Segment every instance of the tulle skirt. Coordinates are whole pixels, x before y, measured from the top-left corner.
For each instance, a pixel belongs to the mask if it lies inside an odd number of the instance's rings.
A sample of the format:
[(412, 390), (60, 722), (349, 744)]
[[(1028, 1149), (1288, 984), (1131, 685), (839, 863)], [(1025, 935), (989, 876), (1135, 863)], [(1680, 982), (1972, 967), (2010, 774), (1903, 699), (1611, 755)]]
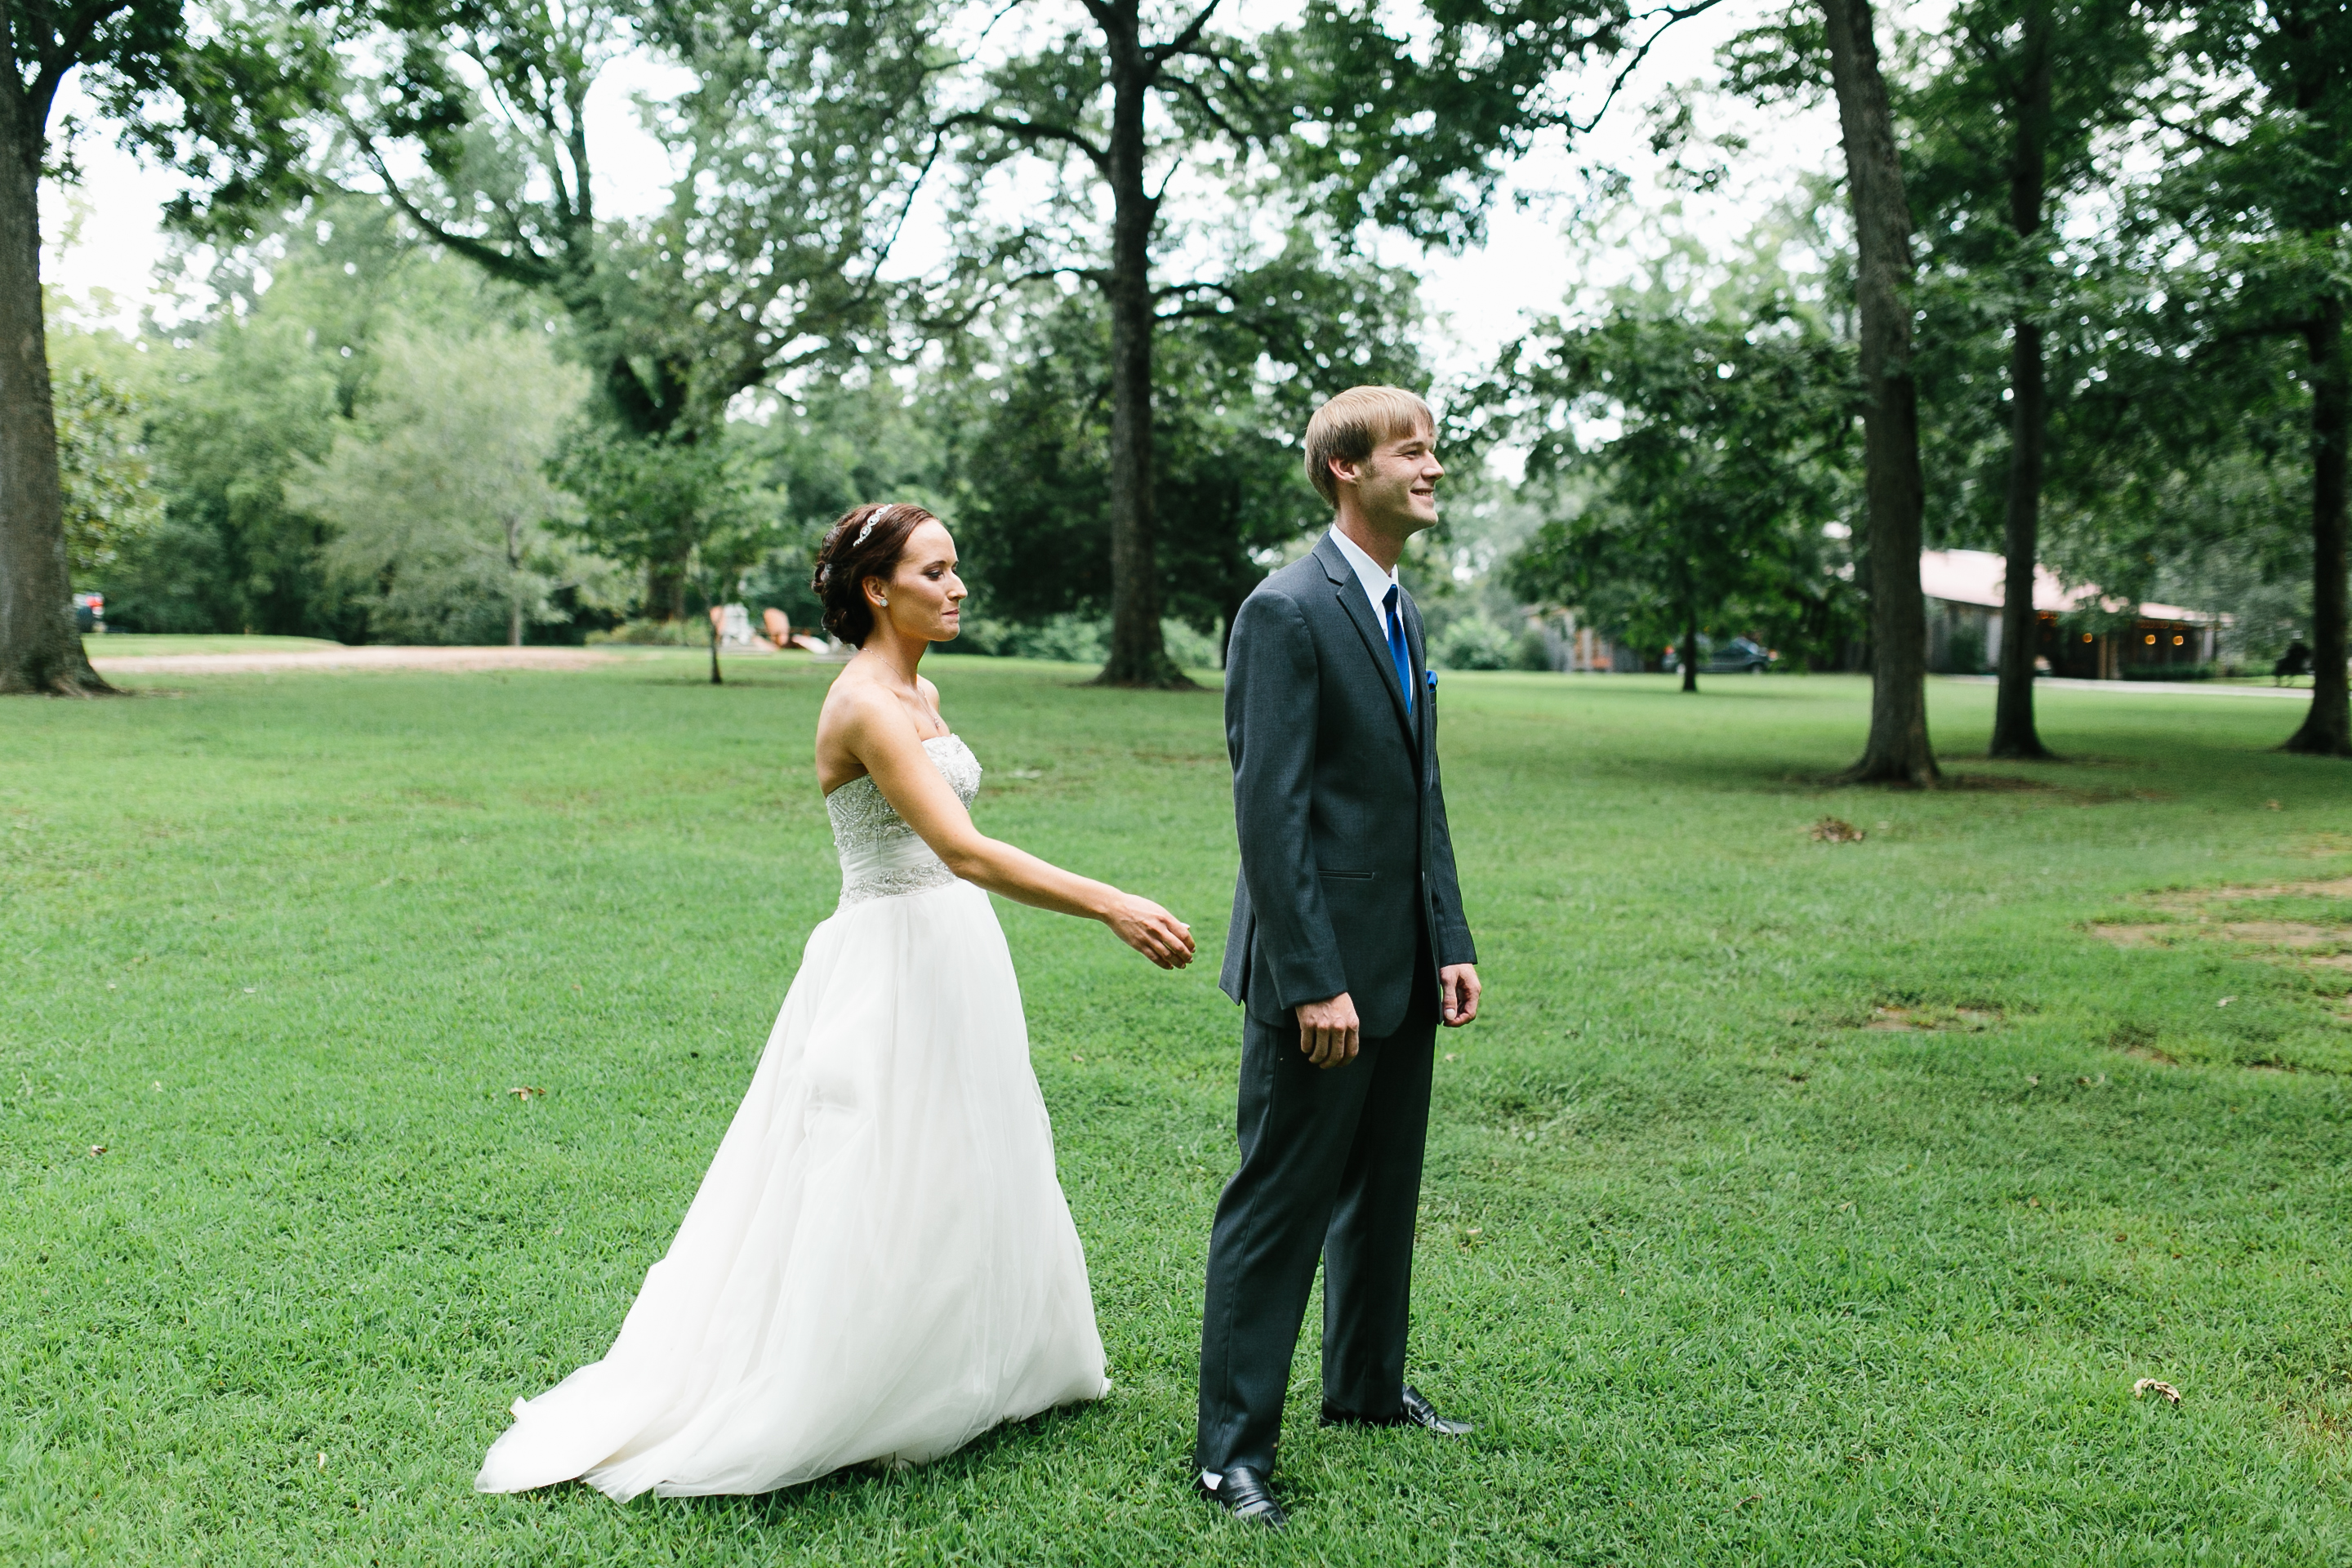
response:
[(997, 1424), (1103, 1394), (1108, 1385), (1082, 1248), (1055, 1176), (1050, 1126), (1031, 1068), (1019, 991), (1001, 928), (983, 891), (961, 883), (849, 905), (815, 928), (750, 1088), (666, 1258), (653, 1267), (609, 1353), (534, 1400), (515, 1402), (515, 1424), (491, 1448), (475, 1484), (483, 1492), (520, 1491), (579, 1477), (612, 1496), (756, 1493), (805, 1481), (862, 1460), (922, 1461), (949, 1453)]

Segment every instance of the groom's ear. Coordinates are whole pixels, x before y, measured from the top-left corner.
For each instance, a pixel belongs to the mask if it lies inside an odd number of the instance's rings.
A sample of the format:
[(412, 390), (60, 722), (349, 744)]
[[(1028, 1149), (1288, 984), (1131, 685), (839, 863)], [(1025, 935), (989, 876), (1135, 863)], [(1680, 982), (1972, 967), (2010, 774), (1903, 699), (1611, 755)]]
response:
[(1343, 484), (1351, 485), (1360, 482), (1362, 466), (1360, 462), (1339, 457), (1333, 457), (1327, 459), (1327, 468), (1336, 487)]

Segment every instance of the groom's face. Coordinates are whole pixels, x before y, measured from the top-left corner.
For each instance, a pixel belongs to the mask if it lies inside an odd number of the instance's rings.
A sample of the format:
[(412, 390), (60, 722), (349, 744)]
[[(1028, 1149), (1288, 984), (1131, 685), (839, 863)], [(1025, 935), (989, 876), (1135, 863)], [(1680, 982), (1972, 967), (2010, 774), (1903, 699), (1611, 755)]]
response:
[(1353, 475), (1359, 506), (1370, 522), (1385, 530), (1408, 534), (1432, 527), (1439, 521), (1433, 488), (1444, 471), (1435, 454), (1433, 431), (1420, 427), (1378, 444)]

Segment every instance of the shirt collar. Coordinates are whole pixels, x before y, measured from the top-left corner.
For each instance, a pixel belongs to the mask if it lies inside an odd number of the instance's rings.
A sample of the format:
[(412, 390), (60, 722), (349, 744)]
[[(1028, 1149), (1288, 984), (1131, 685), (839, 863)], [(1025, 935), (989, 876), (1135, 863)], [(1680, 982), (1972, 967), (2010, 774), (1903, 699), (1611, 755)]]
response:
[(1386, 595), (1398, 580), (1394, 569), (1383, 569), (1373, 558), (1335, 526), (1330, 530), (1330, 536), (1353, 569), (1374, 611), (1376, 619), (1386, 627)]

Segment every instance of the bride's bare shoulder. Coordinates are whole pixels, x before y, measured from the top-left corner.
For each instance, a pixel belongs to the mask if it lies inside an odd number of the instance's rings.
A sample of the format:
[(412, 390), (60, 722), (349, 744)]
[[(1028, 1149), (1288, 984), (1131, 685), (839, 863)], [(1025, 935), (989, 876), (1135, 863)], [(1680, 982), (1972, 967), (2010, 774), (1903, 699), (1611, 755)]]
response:
[(816, 731), (814, 758), (821, 788), (826, 793), (869, 770), (863, 753), (872, 746), (879, 727), (898, 719), (896, 699), (877, 686), (854, 661), (835, 679), (822, 704)]

